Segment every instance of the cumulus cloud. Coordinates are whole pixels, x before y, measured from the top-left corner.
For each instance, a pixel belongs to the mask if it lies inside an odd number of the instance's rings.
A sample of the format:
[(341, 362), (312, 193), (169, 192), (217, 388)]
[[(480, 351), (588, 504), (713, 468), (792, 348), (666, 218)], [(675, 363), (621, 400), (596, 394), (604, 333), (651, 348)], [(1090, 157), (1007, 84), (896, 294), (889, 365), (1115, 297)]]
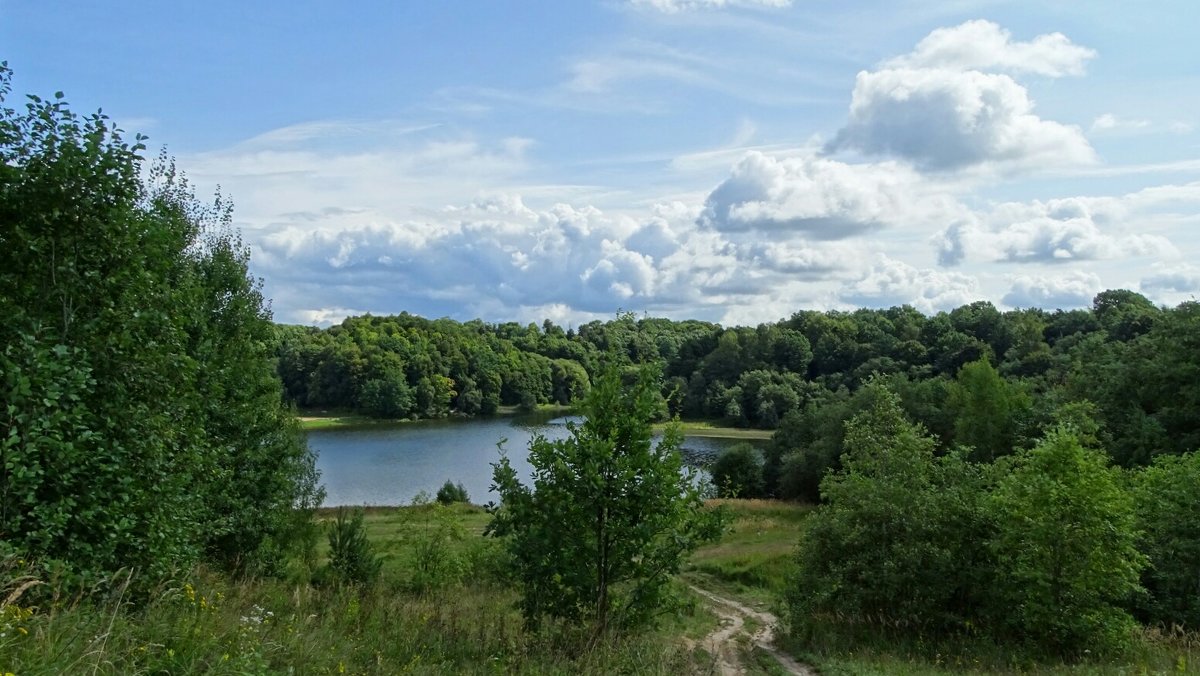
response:
[(1095, 295), (1103, 289), (1102, 282), (1096, 274), (1080, 270), (1076, 270), (1063, 275), (1051, 276), (1019, 276), (1014, 279), (1010, 288), (1003, 298), (1003, 303), (1013, 307), (1037, 307), (1049, 309), (1066, 309), (1090, 306)]
[(1200, 268), (1192, 265), (1182, 265), (1180, 266), (1168, 267), (1142, 279), (1141, 288), (1148, 291), (1157, 292), (1172, 292), (1196, 294), (1200, 293)]
[(1055, 77), (1083, 74), (1086, 61), (1096, 55), (1093, 50), (1076, 45), (1060, 33), (1041, 35), (1028, 42), (1014, 41), (1010, 33), (992, 22), (979, 20), (934, 30), (909, 53), (883, 62), (878, 69), (857, 74), (847, 123), (826, 147), (827, 152), (846, 150), (905, 159), (926, 170), (941, 171), (987, 166), (1008, 171), (1021, 168), (1090, 164), (1096, 161), (1095, 153), (1078, 127), (1044, 119), (1034, 113), (1034, 104), (1026, 89), (1011, 76), (1023, 73)]
[(675, 13), (698, 10), (719, 9), (734, 7), (785, 8), (791, 6), (793, 0), (629, 0), (630, 4), (635, 7), (649, 9), (671, 14)]
[(755, 231), (801, 234), (814, 239), (830, 240), (847, 238), (905, 220), (917, 212), (946, 207), (947, 199), (929, 195), (930, 187), (911, 169), (895, 163), (871, 164), (850, 164), (812, 156), (777, 158), (753, 150), (734, 166), (729, 176), (707, 196), (700, 220), (702, 226), (726, 232)]
[(495, 195), (460, 206), (446, 207), (425, 220), (365, 223), (333, 227), (285, 226), (258, 235), (255, 265), (286, 291), (282, 300), (292, 311), (285, 319), (313, 322), (336, 321), (336, 312), (317, 313), (303, 308), (333, 308), (337, 299), (353, 293), (357, 302), (378, 312), (445, 312), (428, 308), (458, 307), (456, 314), (509, 308), (508, 316), (533, 308), (570, 308), (570, 316), (601, 315), (625, 308), (665, 311), (688, 306), (687, 315), (703, 314), (703, 307), (758, 294), (774, 282), (774, 271), (716, 233), (699, 233), (694, 226), (695, 210), (672, 204), (654, 208), (652, 216), (641, 219), (619, 214), (607, 214), (594, 207), (557, 204), (547, 208), (533, 208), (517, 195)]
[(1014, 41), (1010, 32), (992, 22), (984, 20), (971, 20), (957, 26), (936, 29), (918, 43), (913, 52), (884, 62), (888, 68), (904, 68), (972, 70), (999, 70), (1055, 77), (1084, 74), (1086, 62), (1096, 56), (1096, 52), (1089, 48), (1077, 45), (1060, 32), (1040, 35), (1027, 42)]
[(1075, 165), (1095, 162), (1095, 154), (1078, 127), (1042, 119), (1033, 113), (1034, 105), (1025, 88), (1007, 75), (972, 71), (901, 68), (858, 73), (851, 103), (849, 121), (828, 146), (829, 151), (851, 149), (874, 155), (886, 155), (906, 159), (927, 170), (953, 170), (992, 162), (1002, 168)]
[(970, 220), (953, 224), (936, 235), (940, 264), (955, 265), (967, 260), (1015, 262), (1054, 263), (1155, 255), (1174, 256), (1178, 250), (1165, 238), (1158, 235), (1123, 231), (1123, 224), (1141, 207), (1151, 203), (1140, 193), (1120, 198), (1068, 198), (1026, 203), (1004, 203)]
[(876, 257), (872, 266), (862, 278), (846, 285), (841, 292), (841, 300), (856, 306), (883, 307), (907, 304), (928, 313), (951, 309), (978, 299), (980, 295), (977, 279), (964, 274), (919, 268), (881, 254)]

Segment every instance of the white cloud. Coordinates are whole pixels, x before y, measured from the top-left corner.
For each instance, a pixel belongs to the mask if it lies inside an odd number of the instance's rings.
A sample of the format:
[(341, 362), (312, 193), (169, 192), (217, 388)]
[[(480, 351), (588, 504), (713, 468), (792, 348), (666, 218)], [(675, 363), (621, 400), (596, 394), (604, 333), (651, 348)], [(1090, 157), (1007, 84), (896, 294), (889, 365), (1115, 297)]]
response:
[(978, 299), (981, 295), (977, 280), (973, 277), (954, 272), (949, 273), (931, 269), (920, 269), (880, 253), (866, 274), (860, 279), (845, 286), (841, 294), (842, 300), (856, 306), (883, 307), (907, 304), (927, 313), (951, 309)]
[(337, 307), (335, 308), (324, 308), (295, 311), (294, 320), (304, 323), (320, 326), (328, 326), (340, 323), (347, 317), (363, 315), (367, 311)]
[(1143, 119), (1136, 119), (1122, 118), (1110, 113), (1105, 113), (1095, 118), (1092, 123), (1090, 129), (1093, 132), (1130, 131), (1145, 130), (1151, 126), (1150, 121)]
[(812, 156), (777, 158), (754, 151), (746, 154), (733, 168), (730, 176), (712, 191), (706, 200), (700, 223), (704, 226), (727, 232), (755, 230), (797, 234), (824, 240), (841, 239), (912, 219), (920, 212), (940, 211), (949, 207), (949, 199), (939, 195), (912, 170), (898, 163), (850, 164)]
[(1158, 255), (1173, 256), (1179, 254), (1171, 242), (1159, 235), (1127, 231), (1125, 224), (1135, 215), (1143, 217), (1159, 206), (1181, 196), (1174, 191), (1167, 190), (1157, 196), (1145, 191), (1118, 198), (1067, 198), (1025, 203), (1005, 203), (946, 228), (935, 237), (942, 265), (953, 265), (966, 261), (988, 261), (1052, 263)]
[(1090, 306), (1095, 295), (1104, 289), (1100, 278), (1094, 273), (1078, 270), (1061, 275), (1049, 276), (1019, 276), (1014, 279), (1010, 289), (1003, 298), (1003, 303), (1013, 307), (1037, 307), (1049, 309), (1066, 309)]
[(1094, 50), (1074, 44), (1062, 33), (1053, 33), (1040, 35), (1027, 42), (1013, 41), (1011, 33), (993, 22), (982, 20), (971, 20), (957, 26), (936, 29), (918, 43), (913, 52), (884, 62), (886, 67), (913, 69), (997, 70), (1028, 73), (1052, 77), (1083, 74), (1086, 62), (1097, 55)]
[(661, 59), (610, 56), (580, 61), (572, 65), (570, 78), (564, 85), (568, 91), (576, 93), (598, 94), (610, 92), (617, 83), (640, 79), (656, 79), (677, 81), (713, 86), (713, 81), (699, 70), (687, 64)]
[(1142, 279), (1141, 288), (1149, 291), (1160, 292), (1175, 292), (1187, 294), (1200, 294), (1200, 267), (1185, 264), (1162, 269)]
[(675, 13), (698, 10), (720, 9), (734, 7), (783, 8), (791, 6), (793, 0), (629, 0), (630, 4), (635, 7), (654, 10), (665, 13)]
[(888, 155), (906, 159), (927, 170), (951, 170), (989, 163), (1003, 169), (1089, 164), (1095, 162), (1095, 154), (1079, 128), (1042, 119), (1033, 113), (1034, 105), (1025, 88), (1007, 75), (943, 69), (896, 68), (858, 74), (851, 102), (849, 122), (828, 146), (831, 151), (850, 149), (873, 155)]

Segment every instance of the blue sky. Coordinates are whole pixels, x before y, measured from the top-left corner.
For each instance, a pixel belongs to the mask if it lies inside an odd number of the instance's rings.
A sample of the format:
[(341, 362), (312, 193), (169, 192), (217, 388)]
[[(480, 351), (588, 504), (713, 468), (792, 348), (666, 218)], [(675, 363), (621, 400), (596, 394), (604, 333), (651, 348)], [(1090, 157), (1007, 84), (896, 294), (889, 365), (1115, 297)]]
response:
[(0, 55), (14, 70), (14, 92), (63, 92), (80, 111), (101, 107), (131, 133), (140, 130), (175, 156), (203, 196), (220, 187), (235, 203), (235, 216), (279, 321), (325, 324), (362, 312), (577, 323), (623, 310), (736, 324), (778, 320), (797, 310), (911, 304), (928, 313), (984, 298), (1003, 306), (1084, 307), (1099, 289), (1125, 287), (1170, 305), (1200, 294), (1200, 47), (1192, 6), (1183, 2), (831, 2), (827, 0), (629, 0), (532, 2), (326, 2), (0, 2)]

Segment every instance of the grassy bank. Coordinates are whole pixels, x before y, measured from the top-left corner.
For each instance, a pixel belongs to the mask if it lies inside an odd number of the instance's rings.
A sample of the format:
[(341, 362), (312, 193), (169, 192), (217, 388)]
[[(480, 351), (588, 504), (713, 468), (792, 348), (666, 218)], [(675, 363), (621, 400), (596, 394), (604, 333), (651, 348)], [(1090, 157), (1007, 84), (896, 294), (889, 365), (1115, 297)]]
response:
[[(338, 411), (310, 411), (300, 411), (299, 418), (302, 429), (313, 430), (361, 427), (380, 425), (393, 425), (411, 421), (408, 419), (377, 419), (350, 412)], [(697, 420), (687, 420), (680, 423), (685, 436), (730, 439), (755, 440), (766, 440), (771, 438), (773, 431), (769, 430), (729, 427), (711, 421)], [(558, 415), (571, 415), (574, 411), (574, 407), (555, 404), (543, 404), (531, 413)], [(514, 406), (501, 406), (496, 415), (515, 415), (531, 412), (521, 410)], [(655, 432), (661, 432), (667, 423), (659, 423), (654, 426)]]
[[(0, 674), (32, 675), (74, 673), (126, 674), (139, 673), (208, 674), (484, 674), (507, 673), (572, 674), (636, 673), (669, 674), (701, 672), (709, 657), (683, 639), (702, 636), (717, 625), (716, 619), (694, 602), (653, 631), (599, 640), (554, 627), (533, 633), (525, 631), (515, 606), (516, 594), (502, 578), (502, 552), (480, 534), (489, 517), (481, 508), (460, 505), (448, 509), (435, 506), (370, 509), (365, 516), (366, 529), (384, 559), (380, 581), (362, 588), (311, 584), (302, 565), (286, 580), (237, 580), (200, 570), (159, 586), (145, 598), (132, 599), (125, 593), (124, 576), (101, 585), (109, 592), (91, 600), (57, 594), (47, 585), (23, 589), (0, 614)], [(22, 585), (22, 565), (15, 559), (0, 560), (0, 599), (6, 598)], [(331, 519), (334, 513), (326, 509), (318, 518)]]
[[(303, 430), (314, 430), (402, 424), (413, 421), (408, 418), (395, 419), (375, 418), (347, 411), (330, 411), (304, 410), (299, 412), (298, 418)], [(574, 411), (573, 407), (555, 404), (542, 404), (534, 411), (525, 411), (516, 406), (500, 406), (495, 415), (507, 416), (530, 413), (537, 414), (568, 415)]]
[[(773, 430), (731, 427), (718, 424), (711, 421), (695, 420), (685, 420), (680, 422), (681, 428), (685, 436), (730, 439), (753, 440), (766, 440), (771, 438)], [(656, 432), (662, 431), (667, 423), (660, 423), (653, 426)]]

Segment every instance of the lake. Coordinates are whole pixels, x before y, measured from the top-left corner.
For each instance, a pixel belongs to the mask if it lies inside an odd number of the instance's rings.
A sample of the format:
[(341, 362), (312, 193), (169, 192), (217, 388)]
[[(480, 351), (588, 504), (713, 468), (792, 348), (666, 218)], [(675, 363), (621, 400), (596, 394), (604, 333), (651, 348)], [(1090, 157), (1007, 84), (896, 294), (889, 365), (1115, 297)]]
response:
[[(528, 477), (531, 469), (526, 459), (529, 440), (539, 433), (550, 439), (566, 438), (566, 418), (532, 414), (479, 419), (421, 421), (395, 425), (319, 430), (307, 432), (310, 447), (317, 453), (317, 465), (327, 492), (325, 506), (407, 504), (422, 490), (432, 497), (447, 479), (462, 483), (474, 503), (483, 503), (498, 498), (489, 491), (492, 479), (492, 464), (501, 456), (496, 443), (505, 438), (504, 448), (518, 472)], [(737, 440), (688, 437), (684, 443), (686, 457), (714, 455)]]

